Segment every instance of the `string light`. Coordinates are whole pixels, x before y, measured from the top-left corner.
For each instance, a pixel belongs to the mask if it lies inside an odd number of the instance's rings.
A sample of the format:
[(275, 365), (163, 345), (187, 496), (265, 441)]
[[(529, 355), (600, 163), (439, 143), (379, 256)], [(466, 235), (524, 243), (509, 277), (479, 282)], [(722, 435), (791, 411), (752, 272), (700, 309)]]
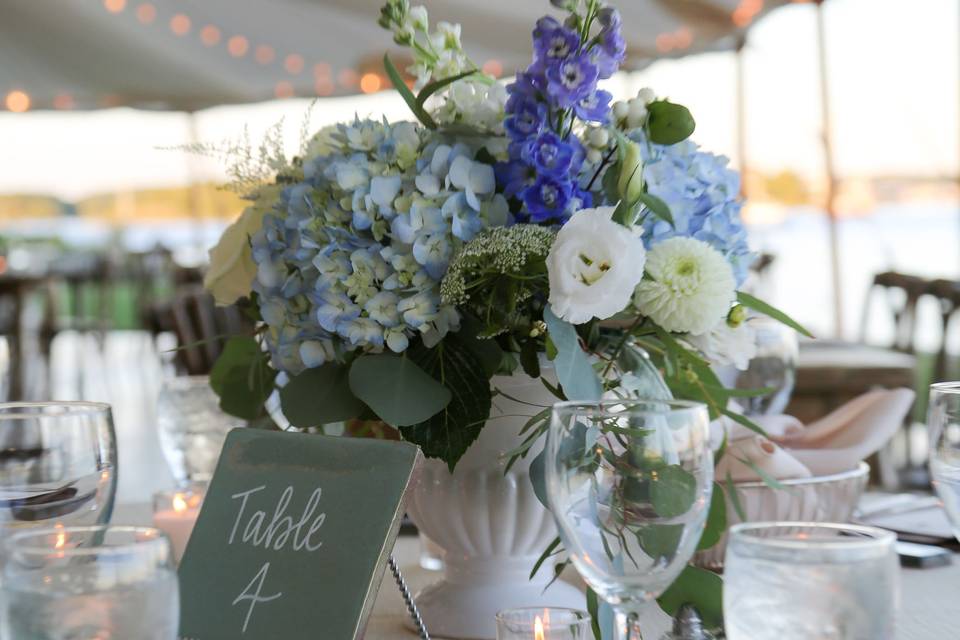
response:
[(315, 78), (330, 78), (332, 71), (331, 67), (328, 63), (324, 62), (319, 62), (314, 65), (313, 70)]
[(492, 76), (498, 78), (503, 74), (503, 67), (501, 62), (494, 59), (486, 61), (482, 66), (482, 70), (484, 73)]
[(263, 65), (269, 64), (275, 60), (276, 56), (275, 50), (270, 45), (258, 45), (255, 50), (254, 57), (257, 62)]
[(55, 96), (52, 101), (54, 108), (60, 110), (68, 110), (73, 108), (75, 103), (73, 97), (67, 93), (62, 93)]
[(178, 36), (184, 36), (188, 34), (191, 28), (191, 21), (189, 17), (183, 14), (176, 14), (171, 19), (169, 25), (172, 32)]
[(341, 86), (348, 89), (352, 89), (356, 87), (358, 82), (358, 73), (352, 69), (343, 69), (338, 75), (338, 81)]
[(126, 0), (104, 0), (103, 4), (106, 10), (111, 13), (118, 13), (122, 12), (125, 8), (126, 4)]
[(294, 88), (292, 84), (288, 81), (279, 81), (275, 86), (275, 96), (278, 98), (291, 98), (294, 94)]
[(380, 90), (382, 86), (382, 81), (379, 75), (375, 73), (365, 73), (360, 80), (360, 88), (362, 92), (367, 94), (374, 93)]
[(302, 56), (298, 54), (289, 54), (284, 61), (284, 67), (289, 74), (293, 75), (297, 75), (302, 72), (304, 65), (304, 60)]
[(25, 92), (21, 90), (13, 90), (6, 95), (5, 104), (8, 110), (15, 113), (20, 113), (25, 112), (30, 108), (31, 102), (30, 96)]
[(333, 94), (335, 90), (335, 84), (329, 79), (318, 79), (315, 83), (314, 87), (317, 96), (328, 96)]
[(671, 51), (675, 46), (675, 36), (671, 33), (662, 33), (657, 35), (655, 42), (656, 48), (661, 52), (665, 53)]
[(243, 35), (234, 35), (228, 41), (227, 46), (229, 54), (234, 57), (241, 57), (245, 56), (249, 48), (249, 42)]
[(739, 27), (744, 27), (750, 24), (758, 14), (762, 11), (764, 4), (764, 0), (741, 0), (731, 16), (733, 23)]
[(221, 39), (221, 32), (219, 28), (213, 25), (207, 25), (201, 29), (200, 34), (201, 42), (208, 47), (212, 47), (218, 44)]
[(151, 24), (156, 18), (157, 12), (155, 6), (149, 3), (143, 3), (136, 9), (136, 16), (139, 22), (143, 24)]
[(685, 49), (691, 46), (693, 39), (693, 35), (690, 29), (684, 26), (678, 29), (674, 34), (674, 38), (676, 46), (681, 49)]

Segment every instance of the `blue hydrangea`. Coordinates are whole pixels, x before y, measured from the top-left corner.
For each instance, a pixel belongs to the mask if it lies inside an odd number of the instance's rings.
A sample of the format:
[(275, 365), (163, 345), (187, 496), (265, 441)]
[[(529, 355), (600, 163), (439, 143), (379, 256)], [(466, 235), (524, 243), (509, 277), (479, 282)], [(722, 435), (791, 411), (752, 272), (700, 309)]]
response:
[(487, 227), (510, 223), (507, 200), (497, 192), (493, 166), (476, 160), (483, 140), (446, 138), (406, 122), (395, 124), (359, 119), (332, 134), (334, 151), (303, 159), (302, 175), (291, 177), (252, 241), (252, 253), (258, 272), (254, 283), (274, 366), (291, 374), (343, 357), (348, 352), (404, 351), (417, 336), (430, 346), (460, 323), (455, 309), (440, 302), (439, 284), (456, 249)]
[(644, 161), (644, 177), (648, 191), (665, 202), (671, 211), (675, 226), (648, 214), (643, 221), (644, 239), (647, 248), (673, 236), (690, 236), (708, 243), (722, 253), (732, 265), (739, 286), (745, 280), (754, 257), (748, 246), (747, 233), (741, 220), (740, 174), (728, 167), (728, 158), (699, 150), (698, 146), (689, 140), (669, 146), (647, 145), (641, 130), (631, 132), (630, 137), (640, 143)]

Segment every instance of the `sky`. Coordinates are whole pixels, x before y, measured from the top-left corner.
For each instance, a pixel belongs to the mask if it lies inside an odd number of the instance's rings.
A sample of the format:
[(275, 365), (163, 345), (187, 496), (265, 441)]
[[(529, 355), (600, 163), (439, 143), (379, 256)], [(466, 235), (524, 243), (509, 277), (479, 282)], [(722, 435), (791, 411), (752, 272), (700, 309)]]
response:
[[(890, 174), (917, 176), (950, 176), (958, 173), (960, 106), (960, 4), (955, 0), (831, 0), (825, 5), (832, 127), (838, 172), (842, 176)], [(219, 163), (167, 149), (190, 140), (190, 123), (186, 115), (117, 109), (82, 113), (43, 112), (22, 114), (0, 113), (0, 193), (43, 193), (71, 201), (96, 193), (185, 184), (192, 179), (219, 181), (225, 176)], [(822, 175), (821, 119), (814, 6), (806, 4), (785, 7), (762, 19), (751, 32), (744, 60), (746, 78), (747, 160), (750, 167), (770, 174), (788, 169), (816, 179)], [(658, 63), (629, 77), (616, 79), (611, 89), (622, 97), (646, 86), (691, 108), (699, 124), (695, 139), (705, 148), (737, 159), (735, 56), (731, 53), (714, 53)], [(284, 116), (289, 148), (295, 149), (308, 101), (292, 100), (236, 107), (220, 107), (195, 115), (199, 140), (216, 141), (235, 136), (247, 125), (254, 139)], [(355, 114), (408, 118), (406, 108), (394, 93), (323, 100), (310, 121), (317, 127)]]

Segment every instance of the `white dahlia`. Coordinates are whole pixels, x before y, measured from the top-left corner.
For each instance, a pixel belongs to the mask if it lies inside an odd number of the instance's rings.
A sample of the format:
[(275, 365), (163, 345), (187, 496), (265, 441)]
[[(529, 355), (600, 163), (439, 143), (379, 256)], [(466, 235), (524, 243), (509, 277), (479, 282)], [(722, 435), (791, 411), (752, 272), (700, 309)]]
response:
[(732, 268), (721, 253), (706, 243), (689, 237), (673, 237), (653, 246), (647, 254), (646, 271), (650, 278), (642, 281), (636, 289), (634, 301), (640, 312), (651, 318), (664, 329), (673, 332), (700, 334), (707, 332), (726, 316), (735, 297), (735, 280)]

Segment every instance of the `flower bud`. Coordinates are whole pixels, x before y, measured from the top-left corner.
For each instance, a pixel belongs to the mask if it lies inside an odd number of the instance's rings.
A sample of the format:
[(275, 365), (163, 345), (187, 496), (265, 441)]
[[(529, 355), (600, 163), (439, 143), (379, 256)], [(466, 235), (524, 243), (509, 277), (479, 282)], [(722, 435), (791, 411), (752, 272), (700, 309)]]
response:
[(606, 129), (600, 127), (589, 129), (589, 131), (587, 136), (588, 144), (596, 149), (605, 149), (609, 141), (609, 134)]
[(620, 142), (621, 148), (619, 154), (621, 167), (617, 185), (620, 198), (628, 203), (633, 203), (639, 198), (643, 191), (643, 163), (640, 146), (636, 143), (624, 137)]
[(409, 24), (414, 30), (427, 31), (429, 26), (427, 9), (422, 4), (411, 8), (408, 15), (409, 17)]
[(737, 328), (746, 320), (747, 314), (746, 308), (742, 305), (735, 305), (728, 314), (727, 319), (727, 324), (732, 328)]
[(629, 112), (629, 105), (625, 102), (615, 102), (612, 107), (612, 113), (614, 117), (617, 121), (621, 121), (625, 119)]
[(650, 87), (645, 87), (640, 90), (637, 95), (637, 99), (645, 105), (656, 100), (656, 95), (654, 91)]

